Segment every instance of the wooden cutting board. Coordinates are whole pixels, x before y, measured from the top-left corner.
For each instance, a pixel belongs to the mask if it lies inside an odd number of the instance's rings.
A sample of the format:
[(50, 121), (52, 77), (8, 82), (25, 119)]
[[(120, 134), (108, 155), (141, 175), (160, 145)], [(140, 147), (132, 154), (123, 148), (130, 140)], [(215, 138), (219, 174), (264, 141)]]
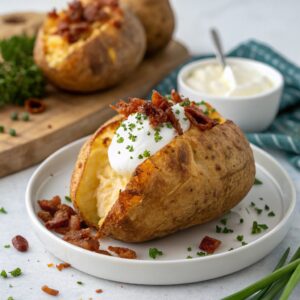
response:
[[(47, 108), (45, 112), (37, 115), (31, 115), (29, 122), (9, 120), (11, 112), (16, 111), (20, 114), (25, 110), (20, 107), (8, 106), (0, 109), (0, 125), (5, 126), (6, 132), (0, 133), (0, 177), (10, 174), (40, 162), (61, 147), (79, 138), (90, 134), (100, 126), (103, 120), (111, 117), (114, 113), (108, 106), (121, 98), (125, 99), (130, 96), (142, 97), (147, 95), (153, 86), (168, 74), (174, 68), (188, 59), (188, 53), (185, 47), (176, 41), (172, 41), (164, 51), (151, 58), (145, 59), (135, 72), (121, 84), (107, 91), (84, 95), (72, 94), (60, 91), (50, 86), (45, 101)], [(0, 17), (0, 38), (24, 32), (31, 34), (35, 32), (43, 19), (43, 14), (29, 13), (19, 13)], [(14, 128), (18, 134), (15, 138), (6, 133), (10, 128)]]

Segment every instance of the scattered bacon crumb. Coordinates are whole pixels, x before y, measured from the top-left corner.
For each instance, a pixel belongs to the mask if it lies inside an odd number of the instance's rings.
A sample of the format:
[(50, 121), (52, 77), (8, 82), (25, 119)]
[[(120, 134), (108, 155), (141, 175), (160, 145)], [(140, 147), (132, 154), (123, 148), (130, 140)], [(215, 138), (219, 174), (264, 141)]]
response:
[(52, 125), (50, 124), (49, 123), (47, 127), (49, 128), (47, 129), (52, 129)]
[(210, 254), (213, 254), (216, 250), (221, 244), (221, 241), (208, 236), (205, 236), (202, 240), (199, 246), (199, 249), (204, 251)]
[(102, 289), (98, 289), (94, 291), (98, 294), (104, 293), (103, 292), (103, 290)]
[(62, 271), (62, 270), (70, 267), (72, 266), (68, 263), (61, 263), (57, 265), (56, 264), (56, 268), (60, 271)]
[(50, 220), (51, 220), (52, 216), (48, 211), (47, 211), (42, 210), (38, 212), (38, 216), (42, 221), (46, 222)]
[(25, 101), (25, 107), (26, 111), (27, 111), (32, 114), (36, 114), (44, 112), (46, 108), (46, 106), (44, 102), (42, 100), (34, 98), (30, 98)]
[(47, 200), (43, 199), (42, 200), (38, 200), (38, 203), (42, 210), (45, 211), (49, 212), (52, 216), (58, 209), (58, 207), (61, 203), (61, 198), (58, 196), (54, 196), (51, 200)]
[(109, 245), (108, 250), (113, 252), (117, 254), (120, 258), (135, 259), (137, 258), (137, 256), (135, 251), (128, 248), (120, 247), (116, 247), (110, 246)]
[(198, 127), (200, 130), (204, 130), (209, 129), (218, 124), (216, 121), (210, 118), (204, 114), (202, 110), (198, 107), (194, 105), (190, 105), (192, 106), (188, 106), (184, 107), (186, 117), (191, 121), (191, 123)]
[(105, 250), (99, 249), (97, 252), (97, 253), (109, 256), (112, 256), (109, 252)]
[(54, 266), (54, 264), (52, 263), (50, 263), (46, 265), (50, 268)]
[(44, 285), (43, 287), (42, 285), (42, 289), (41, 287), (42, 291), (43, 291), (49, 295), (53, 296), (57, 296), (59, 293), (59, 291), (51, 288), (46, 285)]
[(29, 246), (28, 242), (23, 236), (19, 235), (15, 236), (12, 240), (12, 243), (15, 249), (19, 251), (20, 252), (25, 252), (27, 251)]
[(98, 240), (95, 236), (92, 235), (91, 230), (90, 228), (86, 228), (80, 230), (74, 231), (70, 231), (65, 234), (63, 238), (66, 241), (72, 244), (80, 247), (90, 251), (98, 252), (99, 250), (100, 244)]

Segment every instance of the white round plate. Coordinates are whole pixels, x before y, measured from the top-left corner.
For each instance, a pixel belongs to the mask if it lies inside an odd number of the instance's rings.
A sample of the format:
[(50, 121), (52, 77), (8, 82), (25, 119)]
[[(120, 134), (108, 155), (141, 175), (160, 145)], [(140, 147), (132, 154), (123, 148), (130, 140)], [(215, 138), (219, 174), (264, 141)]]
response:
[[(33, 175), (29, 182), (26, 193), (26, 200), (27, 210), (34, 229), (40, 240), (51, 253), (60, 259), (71, 264), (75, 268), (84, 272), (101, 278), (128, 283), (156, 285), (166, 285), (190, 283), (214, 278), (235, 272), (256, 262), (266, 255), (281, 242), (291, 225), (296, 199), (295, 190), (289, 176), (271, 156), (259, 148), (252, 146), (255, 158), (257, 171), (256, 177), (261, 180), (264, 184), (254, 186), (240, 204), (233, 208), (231, 212), (218, 220), (182, 231), (161, 239), (140, 244), (130, 244), (108, 239), (101, 241), (101, 248), (105, 249), (108, 245), (128, 247), (135, 250), (138, 256), (136, 260), (123, 259), (90, 252), (63, 241), (60, 236), (46, 229), (35, 213), (39, 210), (37, 199), (49, 199), (56, 195), (60, 195), (63, 200), (65, 195), (69, 195), (69, 187), (70, 177), (78, 152), (86, 139), (81, 139), (64, 147), (52, 155), (40, 165)], [(200, 241), (207, 235), (223, 241), (220, 247), (213, 255), (203, 256), (198, 256)], [(259, 234), (251, 234), (253, 221), (267, 225), (268, 229), (263, 231)], [(234, 233), (216, 233), (216, 225), (225, 228), (221, 221), (224, 217), (227, 221), (227, 228), (232, 229)], [(153, 259), (148, 256), (149, 249), (154, 247), (163, 251), (163, 255)], [(243, 235), (246, 246), (237, 240), (237, 235)], [(269, 212), (274, 212), (275, 216), (268, 216)], [(258, 209), (262, 209), (260, 215)], [(267, 204), (269, 210), (265, 209)], [(243, 223), (239, 220), (243, 218)]]

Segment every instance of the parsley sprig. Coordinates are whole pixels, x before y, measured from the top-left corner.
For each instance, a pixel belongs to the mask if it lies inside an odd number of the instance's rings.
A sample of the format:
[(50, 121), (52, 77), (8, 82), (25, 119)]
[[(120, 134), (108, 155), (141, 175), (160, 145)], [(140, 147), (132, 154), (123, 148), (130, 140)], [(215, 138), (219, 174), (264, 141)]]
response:
[(42, 72), (34, 62), (33, 57), (33, 50), (35, 39), (24, 35), (16, 36), (0, 41), (0, 56), (2, 59), (0, 65), (0, 106), (7, 104), (14, 104), (23, 105), (25, 100), (32, 97), (36, 97), (39, 98), (43, 96), (45, 92), (45, 81)]

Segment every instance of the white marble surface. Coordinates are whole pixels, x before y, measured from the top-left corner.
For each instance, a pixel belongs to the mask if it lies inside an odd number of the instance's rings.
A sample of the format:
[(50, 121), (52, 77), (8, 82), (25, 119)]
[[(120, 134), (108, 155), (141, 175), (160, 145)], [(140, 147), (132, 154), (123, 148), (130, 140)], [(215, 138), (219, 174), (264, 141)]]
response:
[[(222, 278), (194, 284), (164, 287), (131, 285), (111, 282), (91, 277), (73, 269), (69, 269), (59, 272), (53, 268), (48, 268), (46, 264), (59, 262), (45, 250), (30, 228), (27, 216), (25, 212), (24, 195), (27, 183), (36, 166), (13, 175), (0, 179), (0, 205), (8, 211), (7, 215), (0, 214), (0, 269), (10, 270), (16, 267), (21, 267), (24, 273), (22, 277), (4, 280), (0, 277), (0, 300), (5, 299), (9, 296), (13, 296), (15, 300), (31, 300), (54, 299), (40, 292), (40, 287), (45, 283), (62, 291), (59, 299), (71, 300), (86, 299), (188, 299), (216, 300), (245, 286), (270, 272), (284, 250), (290, 245), (294, 251), (300, 244), (300, 173), (287, 163), (283, 154), (271, 152), (288, 172), (294, 181), (297, 191), (298, 200), (296, 217), (292, 228), (280, 246), (268, 256), (253, 266), (234, 274)], [(229, 49), (238, 43), (249, 38), (257, 38), (274, 46), (293, 61), (300, 65), (300, 44), (297, 38), (300, 25), (299, 13), (300, 9), (300, 1), (260, 0), (245, 1), (231, 0), (216, 1), (194, 0), (172, 0), (178, 19), (176, 37), (185, 42), (193, 53), (200, 53), (209, 52), (211, 48), (207, 31), (210, 26), (215, 26), (220, 29), (224, 37), (225, 49)], [(55, 6), (62, 6), (67, 1), (33, 0), (1, 0), (0, 5), (0, 13), (21, 10), (48, 10)], [(30, 249), (28, 253), (22, 254), (16, 252), (13, 248), (5, 249), (3, 245), (10, 243), (11, 238), (17, 234), (24, 235), (30, 243)], [(295, 300), (300, 299), (300, 287), (298, 287), (290, 299)], [(98, 296), (94, 291), (99, 288), (103, 289), (104, 293)], [(82, 286), (76, 284), (77, 280), (84, 282)]]

